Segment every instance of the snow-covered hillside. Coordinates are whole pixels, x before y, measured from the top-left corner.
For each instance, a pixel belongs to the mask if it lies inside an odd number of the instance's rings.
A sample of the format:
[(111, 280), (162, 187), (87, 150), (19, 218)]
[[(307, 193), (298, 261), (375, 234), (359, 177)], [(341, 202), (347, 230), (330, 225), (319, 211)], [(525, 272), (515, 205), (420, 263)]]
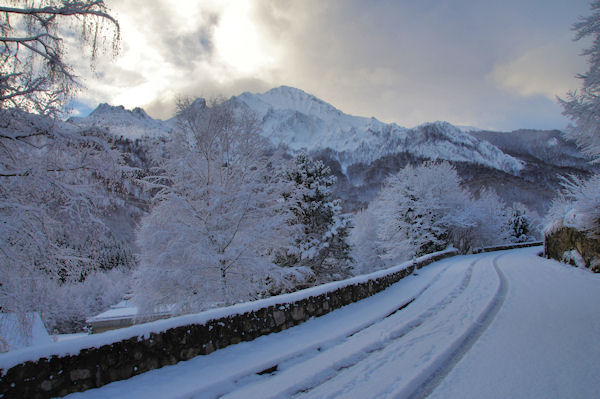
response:
[[(329, 149), (334, 151), (344, 171), (350, 165), (358, 163), (369, 164), (382, 157), (399, 153), (407, 153), (416, 157), (474, 163), (500, 170), (512, 174), (518, 174), (522, 167), (521, 161), (506, 154), (485, 140), (481, 140), (446, 122), (429, 123), (413, 128), (404, 128), (394, 123), (388, 124), (375, 119), (348, 115), (316, 97), (296, 88), (282, 86), (260, 94), (246, 93), (230, 98), (229, 102), (240, 109), (254, 112), (263, 122), (262, 134), (276, 144), (284, 144), (293, 150), (305, 149), (310, 152)], [(164, 121), (153, 119), (142, 109), (127, 110), (123, 107), (102, 104), (87, 117), (70, 119), (69, 121), (79, 126), (96, 126), (108, 128), (113, 134), (133, 139), (143, 136), (167, 135), (175, 123), (175, 119)]]
[(589, 158), (584, 155), (577, 147), (574, 141), (570, 141), (565, 139), (563, 132), (556, 130), (531, 130), (524, 129), (511, 132), (475, 131), (469, 131), (469, 134), (478, 139), (487, 141), (499, 148), (505, 153), (524, 161), (527, 163), (536, 162), (541, 162), (552, 165), (570, 167), (589, 167)]

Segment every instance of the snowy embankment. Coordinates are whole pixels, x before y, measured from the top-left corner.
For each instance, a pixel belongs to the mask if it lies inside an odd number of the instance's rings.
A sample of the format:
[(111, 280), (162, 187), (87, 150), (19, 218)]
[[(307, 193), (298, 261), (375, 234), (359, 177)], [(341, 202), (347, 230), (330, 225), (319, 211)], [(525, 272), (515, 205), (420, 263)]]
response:
[(240, 397), (282, 398), (293, 397), (327, 398), (424, 397), (433, 392), (433, 397), (539, 398), (594, 397), (600, 388), (600, 382), (595, 375), (600, 360), (600, 315), (595, 308), (600, 301), (600, 277), (538, 256), (539, 247), (456, 257), (435, 263), (374, 296), (288, 330), (229, 347), (214, 353), (71, 396), (75, 398)]

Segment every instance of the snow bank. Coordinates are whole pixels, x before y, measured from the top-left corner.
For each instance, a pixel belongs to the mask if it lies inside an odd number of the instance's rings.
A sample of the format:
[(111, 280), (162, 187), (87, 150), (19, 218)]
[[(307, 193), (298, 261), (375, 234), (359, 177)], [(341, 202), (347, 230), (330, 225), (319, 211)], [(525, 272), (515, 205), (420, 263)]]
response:
[(24, 315), (18, 315), (14, 313), (0, 313), (0, 352), (16, 350), (23, 348), (50, 344), (53, 342), (44, 325), (38, 313), (28, 313)]

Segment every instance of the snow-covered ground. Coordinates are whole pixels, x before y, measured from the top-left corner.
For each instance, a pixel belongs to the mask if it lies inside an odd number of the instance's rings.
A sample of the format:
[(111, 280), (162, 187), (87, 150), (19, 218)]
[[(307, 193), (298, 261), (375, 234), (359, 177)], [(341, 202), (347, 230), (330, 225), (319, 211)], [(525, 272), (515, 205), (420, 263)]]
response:
[(600, 313), (595, 309), (600, 300), (600, 276), (538, 257), (539, 247), (524, 249), (457, 257), (435, 263), (374, 296), (288, 330), (222, 349), (211, 354), (150, 372), (97, 389), (71, 395), (70, 398), (288, 398), (393, 398), (397, 397), (476, 398), (593, 398), (600, 389), (600, 381), (595, 374), (600, 364)]

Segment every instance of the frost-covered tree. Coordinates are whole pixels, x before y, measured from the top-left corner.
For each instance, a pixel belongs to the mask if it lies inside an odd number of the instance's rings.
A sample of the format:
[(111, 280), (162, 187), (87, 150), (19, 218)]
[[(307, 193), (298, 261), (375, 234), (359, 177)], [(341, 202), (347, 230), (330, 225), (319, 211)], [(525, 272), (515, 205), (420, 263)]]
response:
[[(592, 46), (583, 51), (583, 55), (588, 57), (589, 68), (587, 72), (577, 76), (583, 82), (580, 91), (571, 91), (566, 100), (559, 99), (564, 109), (564, 114), (573, 120), (574, 125), (569, 128), (568, 135), (576, 141), (583, 151), (589, 154), (594, 162), (600, 162), (600, 0), (593, 0), (590, 5), (591, 15), (582, 18), (572, 27), (576, 33), (575, 40), (580, 40), (586, 38), (592, 38)], [(586, 181), (574, 176), (563, 179), (563, 191), (554, 201), (547, 215), (544, 233), (547, 234), (561, 227), (572, 227), (597, 237), (600, 233), (600, 177), (597, 173)]]
[(450, 221), (458, 214), (457, 210), (470, 201), (470, 197), (460, 186), (461, 181), (455, 169), (447, 162), (436, 163), (428, 162), (420, 166), (409, 165), (396, 174), (388, 178), (372, 205), (378, 219), (378, 237), (386, 259), (401, 260), (444, 249), (450, 244)]
[(483, 187), (476, 199), (472, 198), (454, 212), (454, 218), (449, 221), (452, 241), (453, 245), (463, 252), (469, 252), (476, 248), (504, 243), (508, 241), (510, 236), (506, 205), (494, 191)]
[(419, 166), (409, 165), (396, 174), (388, 178), (377, 197), (370, 206), (377, 219), (377, 235), (384, 259), (395, 261), (405, 260), (444, 249), (451, 244), (463, 252), (467, 252), (476, 247), (506, 241), (506, 217), (503, 203), (493, 191), (482, 189), (478, 199), (474, 199), (461, 185), (461, 180), (453, 166), (446, 162), (427, 162)]
[(136, 277), (134, 298), (144, 311), (168, 310), (173, 313), (196, 311), (212, 306), (251, 299), (268, 290), (273, 279), (277, 280), (280, 268), (271, 262), (271, 249), (284, 245), (289, 235), (285, 230), (287, 215), (280, 199), (280, 192), (273, 164), (268, 161), (266, 141), (257, 134), (260, 125), (253, 115), (237, 112), (226, 103), (185, 100), (179, 103), (178, 124), (169, 142), (156, 174), (146, 178), (146, 184), (154, 194), (151, 212), (142, 220), (137, 239), (141, 253), (140, 264)]
[(59, 112), (68, 99), (77, 83), (75, 73), (65, 60), (64, 36), (74, 37), (78, 30), (80, 43), (89, 46), (92, 62), (104, 45), (109, 44), (115, 53), (118, 49), (120, 32), (118, 22), (110, 14), (103, 0), (9, 0), (0, 6), (0, 109), (16, 108), (22, 110), (47, 115)]
[(530, 212), (526, 206), (520, 203), (515, 203), (512, 207), (508, 209), (508, 227), (509, 241), (517, 243), (531, 241), (533, 238), (533, 224)]
[(583, 55), (588, 57), (589, 67), (588, 71), (577, 76), (582, 81), (582, 87), (578, 90), (574, 90), (569, 93), (566, 99), (559, 99), (564, 109), (564, 113), (575, 123), (568, 131), (569, 137), (575, 139), (578, 145), (593, 158), (596, 162), (600, 160), (600, 1), (594, 0), (591, 4), (591, 15), (581, 18), (572, 28), (576, 32), (575, 40), (580, 40), (588, 37), (592, 39), (592, 46), (583, 51)]
[(322, 282), (340, 279), (349, 274), (350, 254), (350, 247), (347, 241), (350, 228), (350, 218), (342, 214), (340, 201), (332, 198), (331, 186), (335, 183), (335, 178), (327, 167), (320, 161), (311, 159), (306, 153), (301, 153), (296, 156), (293, 166), (286, 172), (286, 179), (292, 183), (291, 189), (283, 194), (286, 204), (292, 215), (288, 222), (294, 231), (294, 243), (286, 248), (282, 249), (276, 258), (277, 263), (284, 266), (299, 265), (309, 266), (316, 274), (318, 282)]
[(563, 179), (563, 190), (553, 201), (545, 220), (544, 234), (546, 235), (563, 227), (570, 227), (584, 232), (593, 237), (600, 237), (600, 175), (597, 174), (585, 180), (572, 176)]
[(352, 248), (352, 257), (354, 261), (352, 265), (352, 270), (354, 275), (365, 274), (384, 268), (385, 264), (381, 257), (383, 254), (378, 244), (377, 235), (377, 220), (370, 207), (356, 213), (353, 218), (352, 222), (353, 226), (349, 236), (349, 242)]
[(110, 193), (121, 177), (120, 154), (112, 149), (101, 132), (79, 131), (54, 120), (14, 110), (0, 112), (0, 304), (2, 311), (19, 313), (37, 311), (45, 318), (54, 288), (47, 281), (64, 284), (79, 281), (97, 267), (93, 253), (102, 246), (103, 238), (108, 236), (107, 228), (102, 221), (102, 216), (118, 203), (118, 199)]
[[(79, 130), (54, 118), (58, 115), (76, 84), (74, 73), (64, 60), (63, 37), (74, 38), (80, 29), (79, 39), (90, 46), (92, 61), (103, 43), (118, 45), (118, 23), (108, 13), (103, 1), (13, 0), (0, 5), (0, 308), (4, 312), (40, 312), (50, 328), (57, 319), (54, 299), (58, 296), (57, 292), (79, 282), (98, 268), (95, 257), (109, 233), (101, 218), (117, 203), (116, 191), (121, 179), (120, 154), (111, 148), (105, 133), (93, 130)], [(104, 28), (111, 28), (112, 38), (105, 36)], [(82, 304), (79, 314), (86, 311)]]

